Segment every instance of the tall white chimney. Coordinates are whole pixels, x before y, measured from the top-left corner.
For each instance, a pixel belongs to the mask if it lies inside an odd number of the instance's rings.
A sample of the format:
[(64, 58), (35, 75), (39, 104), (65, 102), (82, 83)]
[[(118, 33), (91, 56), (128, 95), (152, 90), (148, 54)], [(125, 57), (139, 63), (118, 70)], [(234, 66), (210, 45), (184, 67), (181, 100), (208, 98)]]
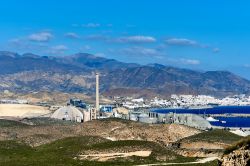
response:
[(100, 110), (99, 103), (99, 75), (100, 74), (96, 73), (96, 116), (95, 114), (96, 118), (99, 116), (99, 108)]

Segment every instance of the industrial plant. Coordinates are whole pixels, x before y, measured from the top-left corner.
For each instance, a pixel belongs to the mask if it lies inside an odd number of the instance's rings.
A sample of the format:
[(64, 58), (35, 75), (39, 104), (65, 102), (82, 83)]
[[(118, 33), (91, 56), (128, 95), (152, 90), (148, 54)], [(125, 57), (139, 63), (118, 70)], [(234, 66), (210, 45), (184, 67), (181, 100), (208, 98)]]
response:
[[(42, 103), (40, 102), (36, 105), (30, 105), (28, 100), (20, 99), (10, 100), (12, 99), (0, 99), (1, 104), (0, 111), (2, 118), (12, 118), (14, 117), (18, 119), (26, 118), (45, 117), (65, 121), (81, 123), (97, 119), (114, 118), (118, 118), (133, 121), (151, 124), (178, 124), (193, 127), (202, 130), (208, 130), (214, 128), (230, 129), (234, 132), (237, 130), (241, 130), (241, 135), (250, 135), (249, 127), (243, 123), (239, 124), (237, 120), (232, 122), (232, 119), (242, 118), (242, 122), (245, 118), (250, 116), (249, 108), (250, 102), (250, 97), (243, 95), (233, 96), (219, 99), (211, 96), (199, 95), (195, 96), (191, 95), (173, 95), (168, 99), (154, 98), (150, 100), (142, 98), (122, 97), (117, 96), (113, 98), (113, 102), (106, 104), (100, 103), (99, 78), (99, 73), (95, 73), (95, 103), (90, 104), (78, 98), (70, 98), (65, 105), (48, 105), (48, 103)], [(241, 109), (247, 111), (239, 112), (235, 111), (235, 107), (240, 107)]]

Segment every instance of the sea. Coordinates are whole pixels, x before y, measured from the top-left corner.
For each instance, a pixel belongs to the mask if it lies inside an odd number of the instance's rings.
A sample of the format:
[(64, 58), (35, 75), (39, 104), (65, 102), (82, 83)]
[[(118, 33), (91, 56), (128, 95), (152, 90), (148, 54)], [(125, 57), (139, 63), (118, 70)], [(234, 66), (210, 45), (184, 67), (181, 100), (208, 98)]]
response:
[(219, 114), (222, 114), (226, 116), (215, 117), (215, 119), (219, 120), (220, 121), (211, 122), (210, 121), (211, 125), (221, 127), (227, 127), (246, 128), (250, 128), (250, 117), (231, 117), (230, 114), (250, 114), (250, 106), (217, 106), (219, 107), (204, 108), (190, 109), (186, 108), (182, 108), (172, 109), (174, 108), (168, 109), (156, 109), (150, 110), (153, 112), (162, 113), (164, 114), (172, 112), (180, 114), (183, 113), (187, 113), (203, 115), (208, 115), (215, 116)]

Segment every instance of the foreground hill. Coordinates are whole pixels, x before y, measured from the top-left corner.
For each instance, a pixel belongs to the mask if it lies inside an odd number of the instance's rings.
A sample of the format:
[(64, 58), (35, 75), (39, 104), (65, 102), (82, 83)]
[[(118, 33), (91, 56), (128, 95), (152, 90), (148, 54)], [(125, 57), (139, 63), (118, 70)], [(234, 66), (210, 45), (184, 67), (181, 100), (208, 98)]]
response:
[[(0, 165), (16, 166), (19, 165), (21, 166), (26, 165), (46, 166), (65, 165), (83, 165), (94, 166), (98, 165), (102, 166), (119, 165), (126, 165), (146, 164), (166, 162), (177, 162), (175, 163), (195, 161), (195, 158), (189, 158), (180, 156), (156, 143), (151, 142), (147, 141), (135, 141), (131, 140), (125, 141), (111, 141), (100, 137), (86, 136), (81, 136), (79, 137), (72, 137), (59, 140), (43, 145), (33, 148), (25, 144), (14, 141), (0, 141)], [(93, 153), (97, 156), (91, 157)], [(82, 157), (84, 156), (90, 156), (88, 157)]]
[(217, 129), (213, 129), (215, 130), (207, 131), (188, 137), (186, 137), (176, 142), (175, 146), (177, 146), (176, 152), (184, 156), (195, 157), (216, 157), (221, 156), (224, 152), (225, 148), (227, 148), (236, 142), (243, 138), (243, 137), (237, 135), (230, 132), (226, 130)]
[(237, 94), (250, 94), (250, 81), (226, 71), (217, 71), (201, 72), (190, 70), (171, 67), (157, 64), (153, 64), (144, 66), (136, 64), (126, 63), (120, 62), (113, 59), (109, 59), (92, 55), (91, 54), (81, 53), (69, 56), (57, 57), (38, 56), (30, 53), (21, 55), (10, 52), (0, 52), (0, 90), (8, 90), (13, 92), (28, 93), (35, 91), (52, 91), (93, 93), (95, 85), (95, 72), (97, 71), (101, 74), (101, 92), (107, 96), (121, 95), (152, 96), (160, 95), (165, 96), (172, 94), (210, 94), (219, 96), (223, 96)]
[(248, 137), (231, 146), (227, 148), (224, 155), (221, 160), (220, 159), (219, 165), (224, 166), (246, 166), (250, 165), (250, 137)]
[[(249, 155), (249, 138), (232, 146), (228, 146), (243, 138), (224, 130), (200, 131), (190, 127), (174, 124), (145, 124), (126, 120), (114, 119), (96, 120), (82, 124), (45, 118), (36, 118), (34, 119), (25, 119), (21, 121), (0, 120), (0, 165), (128, 165), (162, 163), (174, 163), (174, 165), (182, 164), (199, 165), (218, 165), (216, 160), (224, 151), (225, 146), (226, 148), (225, 154), (221, 162), (227, 163), (244, 162), (249, 162), (248, 158), (245, 154)], [(206, 157), (205, 159), (197, 160), (197, 158)]]
[(26, 119), (19, 121), (0, 120), (0, 165), (131, 165), (142, 164), (165, 163), (184, 163), (188, 162), (193, 165), (216, 165), (217, 161), (211, 160), (204, 164), (196, 158), (190, 157), (183, 157), (172, 150), (171, 145), (175, 142), (186, 137), (194, 135), (201, 132), (201, 131), (188, 127), (174, 124), (175, 125), (152, 125), (123, 120), (115, 119), (98, 120), (80, 124), (67, 121), (62, 121), (44, 118)]
[[(181, 125), (174, 124), (170, 124), (152, 125), (141, 123), (125, 120), (114, 119), (100, 120), (96, 120), (88, 122), (81, 124), (62, 121), (55, 121), (51, 119), (34, 119), (23, 121), (24, 123), (14, 125), (11, 127), (7, 121), (0, 120), (0, 140), (11, 140), (16, 139), (20, 141), (25, 142), (32, 146), (36, 146), (63, 138), (67, 137), (80, 136), (78, 135), (87, 136), (97, 136), (112, 140), (143, 140), (152, 141), (160, 144), (165, 146), (176, 141), (181, 139), (195, 134), (200, 133), (200, 131), (196, 129)], [(33, 124), (33, 126), (27, 125), (28, 124)]]

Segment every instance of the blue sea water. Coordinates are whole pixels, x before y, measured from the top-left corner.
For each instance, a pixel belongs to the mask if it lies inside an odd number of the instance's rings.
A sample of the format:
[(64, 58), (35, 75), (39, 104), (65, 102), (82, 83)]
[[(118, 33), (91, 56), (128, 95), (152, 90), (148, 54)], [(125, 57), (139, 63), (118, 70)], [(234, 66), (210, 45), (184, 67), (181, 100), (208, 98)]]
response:
[(152, 112), (163, 113), (167, 113), (174, 112), (179, 114), (184, 113), (201, 114), (250, 114), (250, 106), (219, 106), (217, 107), (210, 108), (192, 109), (179, 108), (177, 109), (153, 109)]
[[(208, 114), (212, 116), (218, 114), (223, 114), (227, 115), (234, 114), (250, 114), (250, 106), (220, 106), (211, 108), (191, 109), (155, 109), (151, 110), (152, 112), (163, 113), (163, 114), (166, 113), (174, 112), (179, 114), (184, 113), (201, 114), (201, 115), (205, 114), (208, 115)], [(215, 117), (220, 121), (214, 122), (210, 122), (212, 126), (231, 127), (250, 127), (250, 117), (230, 117), (224, 116), (226, 117)], [(221, 121), (225, 121), (227, 123), (222, 123)]]
[[(238, 128), (239, 127), (243, 128), (245, 127), (249, 128), (250, 126), (250, 117), (216, 117), (217, 120), (220, 120), (215, 122), (210, 122), (210, 124), (214, 126), (229, 127), (234, 127)], [(227, 123), (222, 123), (221, 121), (225, 121)]]

